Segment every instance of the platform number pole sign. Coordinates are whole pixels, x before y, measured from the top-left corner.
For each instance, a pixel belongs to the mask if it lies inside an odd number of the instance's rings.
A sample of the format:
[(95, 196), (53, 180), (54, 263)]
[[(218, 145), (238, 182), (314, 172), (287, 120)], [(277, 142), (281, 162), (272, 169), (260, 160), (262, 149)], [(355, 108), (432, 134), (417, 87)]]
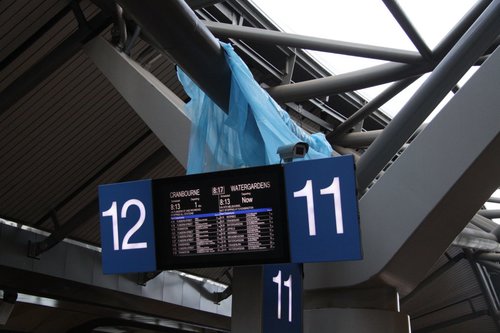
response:
[(354, 160), (351, 155), (331, 158), (296, 162), (284, 164), (290, 241), (290, 251), (291, 261), (296, 263), (319, 262), (362, 259), (360, 235), (354, 166)]
[(156, 270), (156, 257), (153, 215), (152, 180), (137, 181), (99, 186), (99, 206), (103, 268), (103, 272), (107, 274), (113, 274), (135, 272), (150, 272)]
[(263, 268), (263, 291), (264, 295), (263, 300), (263, 333), (285, 332), (296, 333), (302, 333), (302, 319), (303, 315), (302, 302), (302, 274), (300, 264), (277, 264), (275, 265), (264, 265)]

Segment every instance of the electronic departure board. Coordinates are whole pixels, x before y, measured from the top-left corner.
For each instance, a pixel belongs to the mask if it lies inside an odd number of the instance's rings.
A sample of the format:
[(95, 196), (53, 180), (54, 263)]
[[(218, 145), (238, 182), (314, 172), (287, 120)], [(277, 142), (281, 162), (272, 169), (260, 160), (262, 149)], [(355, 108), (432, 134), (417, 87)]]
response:
[(288, 237), (284, 189), (284, 179), (282, 165), (250, 168), (155, 180), (153, 184), (153, 190), (158, 268), (162, 269), (274, 263), (289, 261)]

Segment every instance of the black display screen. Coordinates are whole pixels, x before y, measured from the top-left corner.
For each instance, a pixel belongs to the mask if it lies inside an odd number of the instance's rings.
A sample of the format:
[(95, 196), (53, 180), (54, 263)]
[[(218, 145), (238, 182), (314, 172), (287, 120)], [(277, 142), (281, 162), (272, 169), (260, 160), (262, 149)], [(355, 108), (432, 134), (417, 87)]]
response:
[(242, 169), (155, 180), (153, 185), (158, 268), (163, 269), (190, 268), (217, 266), (228, 266), (285, 262), (289, 261), (283, 169), (280, 165)]

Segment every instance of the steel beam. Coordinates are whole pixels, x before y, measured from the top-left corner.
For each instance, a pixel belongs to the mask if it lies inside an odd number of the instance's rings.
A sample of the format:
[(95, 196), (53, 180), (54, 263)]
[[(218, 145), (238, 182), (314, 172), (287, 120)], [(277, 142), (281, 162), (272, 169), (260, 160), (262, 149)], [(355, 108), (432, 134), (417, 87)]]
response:
[(432, 66), (428, 64), (410, 64), (388, 63), (347, 73), (290, 84), (273, 87), (268, 90), (269, 94), (279, 102), (300, 101), (312, 98), (332, 95), (362, 89), (373, 86), (387, 83), (423, 74), (431, 70)]
[(229, 95), (231, 79), (229, 67), (225, 60), (223, 51), (219, 43), (183, 0), (153, 0), (145, 2), (138, 0), (119, 0), (118, 2), (125, 10), (127, 14), (134, 19), (148, 38), (164, 52), (168, 53), (175, 61), (221, 109), (227, 112), (229, 104)]
[(496, 0), (491, 4), (463, 37), (446, 56), (429, 77), (405, 105), (384, 130), (383, 134), (374, 142), (361, 158), (357, 168), (358, 185), (361, 190), (365, 189), (397, 152), (465, 73), (485, 51), (500, 32), (500, 1)]
[(492, 1), (493, 0), (479, 0), (474, 5), (454, 27), (450, 31), (438, 44), (434, 49), (433, 52), (435, 59), (442, 59), (451, 49), (466, 32), (479, 17)]
[(488, 210), (484, 209), (486, 210), (479, 210), (478, 214), (482, 216), (490, 219), (499, 218), (500, 218), (500, 211), (499, 209), (495, 210)]
[(401, 27), (413, 43), (424, 59), (428, 60), (428, 61), (432, 60), (432, 52), (408, 18), (397, 2), (393, 0), (383, 0), (384, 3)]
[(276, 45), (327, 52), (360, 57), (406, 63), (417, 63), (422, 60), (421, 56), (415, 52), (391, 48), (374, 46), (363, 44), (333, 40), (324, 38), (287, 33), (283, 32), (236, 25), (209, 21), (203, 21), (208, 29), (216, 36), (221, 37), (241, 39), (241, 40), (258, 42), (267, 44)]
[(478, 260), (478, 262), (482, 265), (499, 273), (500, 273), (500, 264), (498, 264), (498, 263), (485, 260)]
[(500, 253), (480, 253), (475, 256), (475, 258), (478, 260), (484, 260), (489, 261), (500, 262)]
[[(313, 289), (380, 284), (392, 285), (404, 296), (413, 290), (424, 277), (426, 273), (466, 225), (500, 183), (500, 153), (500, 115), (498, 108), (500, 101), (500, 50), (497, 50), (469, 80), (425, 129), (416, 138), (384, 174), (359, 201), (361, 231), (364, 259), (360, 261), (323, 264), (305, 264), (305, 290)], [(471, 110), (474, 110), (475, 122), (470, 122)]]
[(495, 240), (488, 239), (484, 238), (481, 238), (462, 232), (453, 240), (452, 245), (460, 247), (466, 249), (478, 250), (483, 251), (500, 251), (500, 244)]
[(378, 136), (384, 131), (382, 130), (371, 130), (373, 131), (361, 132), (354, 132), (345, 134), (339, 137), (335, 140), (334, 144), (349, 148), (355, 148), (366, 147), (373, 143)]
[(486, 300), (488, 305), (488, 314), (491, 316), (497, 330), (497, 332), (500, 332), (499, 311), (500, 307), (499, 306), (498, 299), (496, 295), (496, 291), (492, 287), (490, 283), (488, 273), (481, 264), (475, 261), (472, 251), (468, 250), (464, 250), (467, 258), (476, 277), (477, 281)]
[(335, 144), (338, 137), (346, 133), (357, 124), (369, 116), (388, 101), (415, 81), (419, 77), (412, 77), (394, 83), (366, 104), (353, 114), (346, 120), (334, 129), (335, 130), (327, 135), (327, 139), (330, 143)]
[(144, 121), (153, 132), (183, 166), (187, 167), (188, 148), (191, 123), (184, 111), (184, 102), (155, 77), (126, 55), (121, 53), (104, 39), (99, 37), (85, 45), (84, 50), (117, 90)]
[(500, 203), (500, 198), (492, 197), (491, 197), (486, 201), (493, 203)]
[(498, 242), (497, 236), (492, 233), (486, 232), (484, 231), (466, 227), (461, 233), (463, 235), (471, 236), (471, 237), (487, 239), (497, 242)]
[(474, 216), (470, 222), (477, 227), (484, 231), (488, 232), (492, 232), (499, 226), (490, 220), (478, 214), (474, 215)]

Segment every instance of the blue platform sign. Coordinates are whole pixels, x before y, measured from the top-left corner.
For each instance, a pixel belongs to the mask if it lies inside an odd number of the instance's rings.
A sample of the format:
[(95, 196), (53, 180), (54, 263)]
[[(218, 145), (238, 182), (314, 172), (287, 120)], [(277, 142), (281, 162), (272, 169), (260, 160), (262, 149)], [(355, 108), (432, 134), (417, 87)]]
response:
[(153, 218), (152, 181), (148, 180), (137, 181), (105, 185), (99, 185), (99, 207), (102, 251), (103, 273), (112, 274), (136, 272), (149, 272), (157, 270), (156, 263), (155, 238)]
[(297, 264), (278, 264), (274, 265), (263, 265), (263, 298), (262, 333), (269, 333), (284, 332), (291, 333), (302, 333), (303, 329), (302, 286), (302, 274), (301, 265)]
[(360, 234), (354, 165), (354, 160), (351, 155), (331, 158), (295, 162), (284, 165), (290, 242), (290, 253), (291, 261), (297, 263), (354, 260), (362, 258), (360, 239)]

